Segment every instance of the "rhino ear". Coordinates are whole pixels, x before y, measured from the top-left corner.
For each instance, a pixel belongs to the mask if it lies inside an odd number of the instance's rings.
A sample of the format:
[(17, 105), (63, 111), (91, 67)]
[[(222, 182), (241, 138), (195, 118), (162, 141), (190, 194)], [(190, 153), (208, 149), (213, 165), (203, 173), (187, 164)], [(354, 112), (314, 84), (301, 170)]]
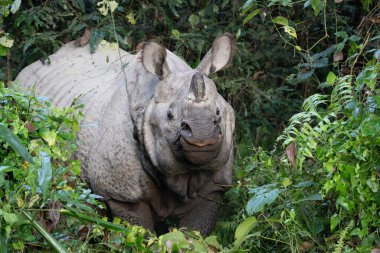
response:
[(236, 52), (236, 43), (233, 34), (229, 33), (225, 33), (213, 41), (212, 47), (205, 56), (202, 60), (197, 69), (198, 70), (206, 75), (216, 72), (230, 65), (234, 56)]
[(166, 62), (166, 49), (161, 44), (154, 42), (146, 42), (141, 46), (142, 48), (142, 61), (143, 65), (147, 71), (158, 76), (162, 79), (163, 78), (169, 73), (169, 69), (168, 66)]

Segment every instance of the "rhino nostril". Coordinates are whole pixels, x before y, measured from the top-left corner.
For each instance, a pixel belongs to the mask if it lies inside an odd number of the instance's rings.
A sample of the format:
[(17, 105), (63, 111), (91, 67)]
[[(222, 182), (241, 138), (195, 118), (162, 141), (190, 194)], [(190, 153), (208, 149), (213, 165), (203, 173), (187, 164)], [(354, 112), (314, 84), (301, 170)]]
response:
[(219, 116), (220, 117), (216, 117), (213, 121), (214, 124), (217, 125), (221, 123), (221, 117)]
[(185, 122), (182, 122), (181, 125), (181, 132), (184, 133), (186, 133), (189, 137), (191, 134), (191, 129), (189, 125)]

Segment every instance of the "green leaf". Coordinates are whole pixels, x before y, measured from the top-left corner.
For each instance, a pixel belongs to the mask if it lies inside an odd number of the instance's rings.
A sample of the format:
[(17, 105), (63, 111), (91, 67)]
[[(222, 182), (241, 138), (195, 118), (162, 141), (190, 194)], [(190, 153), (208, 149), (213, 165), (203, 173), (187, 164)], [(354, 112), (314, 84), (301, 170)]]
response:
[(311, 0), (310, 2), (312, 7), (314, 11), (315, 16), (317, 16), (319, 14), (323, 7), (323, 3), (322, 0)]
[(137, 22), (135, 18), (135, 16), (133, 12), (129, 12), (129, 13), (126, 17), (129, 23), (133, 25), (135, 25)]
[(334, 215), (330, 217), (330, 226), (331, 232), (333, 232), (338, 224), (340, 223), (341, 219), (339, 215), (338, 214), (334, 214)]
[(41, 157), (41, 168), (38, 169), (38, 184), (40, 188), (44, 198), (45, 199), (47, 198), (50, 184), (52, 177), (52, 172), (50, 158), (47, 153), (43, 152), (42, 151), (40, 155)]
[(191, 16), (190, 14), (189, 21), (192, 27), (194, 27), (199, 24), (200, 20), (199, 16), (197, 15), (192, 14)]
[(20, 221), (21, 220), (19, 216), (18, 215), (14, 213), (10, 213), (4, 212), (3, 215), (4, 219), (8, 224), (12, 226), (14, 224)]
[(284, 186), (286, 188), (293, 183), (292, 182), (288, 177), (287, 179), (287, 177), (283, 179), (281, 183), (283, 187)]
[(108, 1), (110, 10), (112, 14), (114, 12), (118, 6), (118, 3), (115, 1)]
[(28, 219), (31, 223), (32, 225), (45, 239), (55, 250), (57, 252), (61, 253), (65, 253), (68, 251), (47, 231), (34, 219), (33, 219), (31, 215), (24, 211), (22, 211), (23, 213)]
[(186, 239), (183, 233), (179, 231), (174, 231), (165, 234), (159, 237), (165, 242), (170, 241), (174, 244), (176, 244), (180, 247), (178, 248), (186, 248), (188, 244)]
[(336, 76), (333, 72), (330, 71), (328, 74), (327, 79), (326, 77), (326, 82), (331, 85), (332, 85), (334, 84), (337, 77)]
[(339, 38), (347, 39), (348, 37), (348, 35), (346, 31), (339, 31), (334, 34)]
[(250, 14), (245, 17), (243, 21), (243, 25), (250, 21), (251, 19), (260, 13), (261, 9), (257, 9), (253, 10)]
[(0, 45), (5, 47), (10, 48), (14, 45), (13, 44), (14, 41), (6, 36), (2, 36), (1, 38), (0, 36)]
[(32, 157), (24, 146), (23, 146), (18, 138), (11, 130), (7, 128), (4, 124), (0, 123), (0, 137), (4, 138), (5, 140), (12, 148), (14, 150), (25, 160), (31, 163), (33, 162), (33, 158)]
[(7, 6), (11, 4), (12, 4), (12, 0), (1, 0), (0, 2), (0, 6)]
[(17, 12), (20, 7), (21, 3), (21, 0), (14, 0), (11, 6), (11, 9), (10, 10), (13, 14)]
[(311, 70), (306, 72), (300, 73), (296, 75), (293, 74), (288, 77), (287, 80), (288, 82), (292, 84), (296, 84), (304, 82), (308, 79), (314, 74), (315, 70), (316, 69), (311, 69)]
[(19, 169), (9, 166), (0, 166), (0, 173), (4, 173), (12, 171), (15, 171)]
[(219, 12), (219, 8), (218, 5), (214, 4), (213, 7), (213, 11), (214, 13), (218, 13)]
[(279, 16), (273, 19), (272, 20), (273, 23), (285, 26), (288, 26), (288, 21), (285, 17)]
[(6, 56), (8, 54), (9, 50), (10, 49), (1, 45), (0, 46), (0, 56)]
[(292, 36), (292, 37), (297, 38), (296, 30), (292, 27), (290, 26), (288, 26), (287, 25), (283, 27), (285, 32)]
[(295, 219), (296, 215), (296, 213), (294, 209), (291, 209), (289, 212), (290, 217), (293, 221)]
[(181, 33), (176, 29), (173, 29), (171, 32), (174, 37), (179, 38), (180, 38)]
[(380, 49), (379, 49), (375, 51), (374, 56), (375, 59), (380, 59)]
[[(0, 253), (7, 253), (8, 251), (7, 245), (6, 236), (2, 233), (0, 233)], [(1, 229), (0, 231), (1, 232)]]
[(81, 213), (78, 209), (73, 208), (69, 207), (65, 207), (65, 209), (60, 209), (60, 213), (63, 214), (73, 217), (81, 221), (90, 222), (101, 226), (109, 229), (121, 232), (126, 232), (127, 230), (125, 227), (109, 222), (103, 220), (99, 218)]
[(198, 241), (193, 241), (193, 248), (191, 252), (197, 253), (201, 253), (208, 252), (207, 247), (205, 245)]
[(234, 244), (235, 248), (238, 248), (244, 240), (245, 238), (251, 230), (255, 227), (257, 223), (257, 219), (254, 217), (248, 217), (248, 218), (243, 221), (243, 222), (239, 224), (235, 232), (235, 239)]
[(377, 118), (374, 118), (364, 121), (361, 126), (361, 131), (364, 137), (372, 137), (377, 136), (380, 130), (380, 119), (376, 117)]
[(280, 191), (278, 188), (271, 190), (267, 189), (256, 193), (254, 197), (250, 199), (247, 205), (246, 209), (248, 214), (251, 215), (258, 212), (262, 211), (264, 209), (265, 205), (269, 205), (275, 201), (279, 195)]
[(57, 133), (46, 128), (44, 128), (39, 131), (40, 136), (47, 142), (49, 146), (53, 146), (55, 144), (57, 136)]
[(210, 236), (206, 238), (205, 237), (205, 242), (209, 245), (219, 250), (223, 248), (222, 247), (219, 243), (217, 239), (217, 236), (215, 235), (211, 236)]
[(376, 180), (370, 179), (369, 178), (366, 182), (368, 186), (372, 191), (372, 192), (377, 193), (379, 189), (379, 180), (375, 179)]
[(323, 199), (322, 195), (320, 193), (317, 193), (313, 194), (301, 200), (304, 201), (322, 201)]

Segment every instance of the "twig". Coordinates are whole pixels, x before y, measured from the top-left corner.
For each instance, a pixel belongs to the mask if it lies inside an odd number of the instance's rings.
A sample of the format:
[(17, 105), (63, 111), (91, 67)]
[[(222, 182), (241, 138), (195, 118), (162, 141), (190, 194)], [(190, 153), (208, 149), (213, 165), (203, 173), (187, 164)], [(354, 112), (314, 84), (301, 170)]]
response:
[(8, 87), (8, 83), (11, 81), (11, 66), (10, 62), (11, 56), (11, 52), (9, 51), (7, 55), (6, 73), (5, 87)]
[(366, 46), (368, 42), (370, 37), (371, 37), (371, 33), (367, 33), (366, 37), (365, 38), (364, 43), (363, 43), (357, 56), (356, 56), (354, 61), (351, 66), (350, 74), (351, 76), (353, 75), (353, 71), (354, 67), (363, 51)]

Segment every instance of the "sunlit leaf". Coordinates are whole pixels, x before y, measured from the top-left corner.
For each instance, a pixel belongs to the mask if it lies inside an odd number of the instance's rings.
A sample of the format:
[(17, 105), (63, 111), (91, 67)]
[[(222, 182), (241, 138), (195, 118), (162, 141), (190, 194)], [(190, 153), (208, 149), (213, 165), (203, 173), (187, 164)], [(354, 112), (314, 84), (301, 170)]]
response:
[(288, 26), (288, 21), (285, 17), (279, 16), (273, 19), (272, 20), (273, 23), (285, 26)]
[(361, 131), (363, 135), (363, 136), (367, 136), (369, 137), (378, 135), (380, 130), (380, 119), (376, 117), (363, 122), (361, 126)]
[(20, 7), (21, 3), (21, 0), (14, 0), (11, 6), (11, 10), (10, 8), (11, 13), (13, 13), (13, 14), (17, 12)]
[(243, 23), (244, 24), (245, 24), (249, 21), (255, 16), (260, 13), (261, 9), (256, 9), (254, 10), (248, 15), (244, 18)]
[(192, 27), (193, 27), (199, 24), (200, 20), (199, 16), (197, 15), (192, 14), (191, 16), (190, 14), (189, 21), (190, 23)]
[(322, 9), (324, 4), (322, 0), (311, 0), (310, 2), (312, 7), (314, 11), (315, 16), (317, 16), (319, 14)]
[(338, 224), (340, 223), (341, 219), (339, 215), (338, 214), (334, 214), (334, 215), (330, 217), (330, 230), (333, 232)]
[(19, 216), (18, 215), (14, 213), (10, 213), (4, 212), (3, 215), (5, 221), (10, 225), (12, 225), (20, 221), (21, 220)]
[(290, 26), (285, 26), (283, 27), (285, 32), (292, 36), (292, 37), (297, 38), (296, 30), (292, 27)]
[(50, 130), (46, 128), (44, 128), (39, 131), (40, 136), (47, 142), (49, 146), (53, 146), (55, 144), (57, 137), (57, 133), (54, 131)]
[(137, 22), (135, 18), (135, 14), (134, 16), (133, 12), (129, 12), (127, 16), (126, 17), (129, 23), (133, 25), (135, 25)]
[(4, 36), (0, 37), (0, 45), (5, 47), (7, 48), (11, 48), (13, 46), (14, 40), (7, 37), (7, 36)]
[(48, 196), (49, 188), (52, 177), (52, 172), (50, 158), (47, 153), (43, 152), (42, 151), (40, 155), (41, 157), (41, 166), (38, 170), (38, 184), (40, 188), (44, 198), (46, 198)]
[(235, 232), (235, 238), (234, 245), (237, 249), (238, 248), (250, 231), (255, 227), (257, 223), (257, 219), (254, 217), (249, 217), (246, 219), (241, 223), (239, 225), (236, 229)]
[(333, 72), (330, 71), (328, 74), (327, 79), (326, 77), (326, 82), (331, 85), (334, 84), (335, 81), (337, 77), (336, 76)]
[(276, 188), (274, 189), (269, 189), (256, 193), (253, 198), (250, 199), (247, 205), (246, 209), (248, 214), (251, 215), (260, 211), (264, 210), (265, 206), (269, 205), (275, 201), (279, 195), (280, 191), (280, 190)]
[(4, 125), (5, 124), (0, 123), (0, 138), (4, 138), (7, 143), (25, 160), (31, 163), (33, 162), (33, 158), (32, 157), (27, 150), (21, 143), (17, 136), (13, 134), (13, 132)]

